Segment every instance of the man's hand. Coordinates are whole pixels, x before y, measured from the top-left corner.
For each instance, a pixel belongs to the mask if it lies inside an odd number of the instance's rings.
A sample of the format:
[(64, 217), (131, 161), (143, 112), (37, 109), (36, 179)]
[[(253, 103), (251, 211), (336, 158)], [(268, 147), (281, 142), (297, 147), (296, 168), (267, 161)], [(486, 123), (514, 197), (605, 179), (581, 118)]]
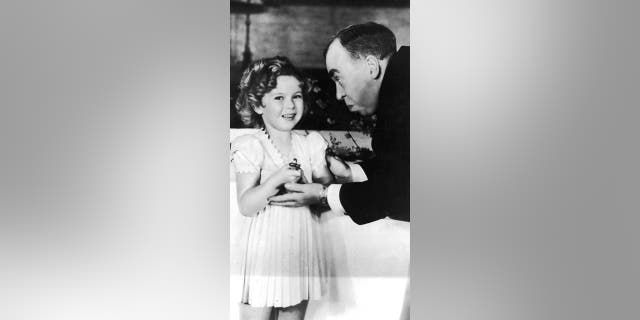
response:
[(296, 207), (313, 205), (320, 203), (322, 193), (323, 189), (323, 185), (316, 183), (303, 184), (295, 183), (286, 183), (284, 186), (289, 193), (279, 195), (269, 198), (269, 204), (288, 207)]
[(342, 160), (338, 157), (333, 155), (327, 154), (326, 157), (327, 164), (331, 172), (334, 176), (338, 182), (348, 182), (352, 180), (352, 175), (351, 168)]

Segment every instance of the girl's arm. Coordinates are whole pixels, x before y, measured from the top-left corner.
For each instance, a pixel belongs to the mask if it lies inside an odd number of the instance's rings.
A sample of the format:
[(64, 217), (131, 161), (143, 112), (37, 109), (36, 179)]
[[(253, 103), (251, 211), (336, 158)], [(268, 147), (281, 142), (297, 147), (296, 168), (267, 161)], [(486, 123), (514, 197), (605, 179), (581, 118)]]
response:
[(236, 173), (236, 181), (238, 205), (239, 210), (242, 215), (250, 217), (254, 216), (267, 205), (267, 198), (277, 193), (277, 189), (269, 184), (259, 184), (260, 178), (260, 173)]
[(316, 182), (325, 185), (329, 184), (333, 182), (334, 182), (334, 178), (331, 172), (328, 168), (325, 162), (323, 165), (320, 165), (315, 168), (312, 173), (312, 178), (313, 182)]
[(236, 173), (236, 178), (238, 202), (239, 211), (242, 215), (250, 217), (254, 216), (267, 205), (268, 201), (267, 199), (277, 194), (281, 185), (287, 182), (292, 182), (299, 178), (300, 172), (295, 170), (291, 170), (286, 166), (276, 172), (260, 185), (260, 173)]
[(311, 150), (312, 182), (319, 183), (324, 185), (329, 184), (334, 181), (334, 177), (327, 165), (326, 159), (326, 155), (328, 143), (326, 141), (318, 131), (310, 131), (306, 138), (306, 143), (308, 143)]

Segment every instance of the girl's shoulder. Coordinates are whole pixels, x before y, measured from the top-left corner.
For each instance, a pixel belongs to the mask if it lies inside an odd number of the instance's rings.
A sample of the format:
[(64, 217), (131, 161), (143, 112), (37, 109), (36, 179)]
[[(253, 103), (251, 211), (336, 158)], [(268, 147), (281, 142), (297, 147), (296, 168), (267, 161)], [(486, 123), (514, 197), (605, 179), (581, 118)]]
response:
[(261, 149), (261, 141), (259, 135), (258, 137), (259, 132), (257, 133), (250, 133), (239, 136), (234, 139), (231, 144), (231, 148), (235, 150), (242, 149)]
[(292, 131), (292, 134), (297, 137), (303, 139), (324, 139), (321, 134), (317, 131), (309, 130), (294, 130), (296, 131)]
[(231, 144), (231, 161), (235, 166), (237, 172), (258, 172), (262, 164), (264, 157), (264, 149), (260, 141), (259, 137), (254, 134), (245, 134), (235, 138)]
[(305, 130), (303, 131), (294, 131), (294, 137), (297, 137), (301, 142), (307, 146), (316, 149), (313, 147), (323, 148), (327, 146), (327, 143), (325, 139), (318, 131)]
[(326, 141), (324, 137), (317, 131), (307, 131), (307, 133), (306, 138), (309, 143), (316, 144), (322, 144), (326, 143)]

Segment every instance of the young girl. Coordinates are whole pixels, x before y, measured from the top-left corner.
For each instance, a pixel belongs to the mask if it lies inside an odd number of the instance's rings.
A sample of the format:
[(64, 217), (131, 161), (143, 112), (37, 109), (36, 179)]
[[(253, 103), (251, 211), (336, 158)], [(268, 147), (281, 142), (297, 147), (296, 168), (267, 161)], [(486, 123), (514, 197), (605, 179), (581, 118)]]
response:
[(262, 129), (256, 133), (239, 136), (232, 144), (232, 163), (236, 172), (238, 207), (243, 216), (251, 217), (243, 262), (243, 278), (241, 319), (269, 319), (272, 312), (277, 314), (278, 319), (303, 319), (308, 300), (321, 298), (325, 290), (325, 268), (320, 243), (317, 217), (306, 207), (269, 206), (268, 198), (283, 191), (283, 184), (291, 182), (313, 182), (329, 183), (333, 177), (327, 167), (325, 157), (326, 142), (316, 131), (305, 135), (291, 131), (303, 116), (306, 87), (303, 77), (285, 57), (275, 57), (256, 61), (245, 70), (239, 85), (240, 93), (235, 105), (240, 115)]

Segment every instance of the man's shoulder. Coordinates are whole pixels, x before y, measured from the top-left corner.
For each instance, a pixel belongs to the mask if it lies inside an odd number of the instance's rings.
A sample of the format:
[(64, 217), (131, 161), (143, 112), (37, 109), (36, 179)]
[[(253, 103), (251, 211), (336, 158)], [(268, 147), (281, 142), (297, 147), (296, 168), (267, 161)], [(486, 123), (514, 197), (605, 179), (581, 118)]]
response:
[(408, 100), (409, 80), (410, 82), (409, 47), (407, 46), (402, 46), (396, 53), (390, 61), (381, 91), (385, 92), (385, 94), (380, 94), (386, 97), (389, 96), (396, 100), (398, 95), (406, 97)]
[(396, 65), (400, 65), (403, 67), (408, 67), (410, 62), (410, 47), (408, 46), (402, 46), (395, 54), (393, 59), (396, 60)]
[(381, 89), (379, 99), (379, 103), (384, 106), (379, 110), (379, 117), (387, 119), (395, 126), (400, 122), (403, 123), (408, 123), (408, 116), (410, 100), (410, 81), (409, 50), (409, 46), (402, 46), (393, 57), (386, 72)]
[(392, 57), (392, 60), (396, 60), (396, 64), (400, 64), (399, 61), (401, 61), (401, 63), (407, 63), (409, 62), (410, 54), (410, 46), (401, 46)]

